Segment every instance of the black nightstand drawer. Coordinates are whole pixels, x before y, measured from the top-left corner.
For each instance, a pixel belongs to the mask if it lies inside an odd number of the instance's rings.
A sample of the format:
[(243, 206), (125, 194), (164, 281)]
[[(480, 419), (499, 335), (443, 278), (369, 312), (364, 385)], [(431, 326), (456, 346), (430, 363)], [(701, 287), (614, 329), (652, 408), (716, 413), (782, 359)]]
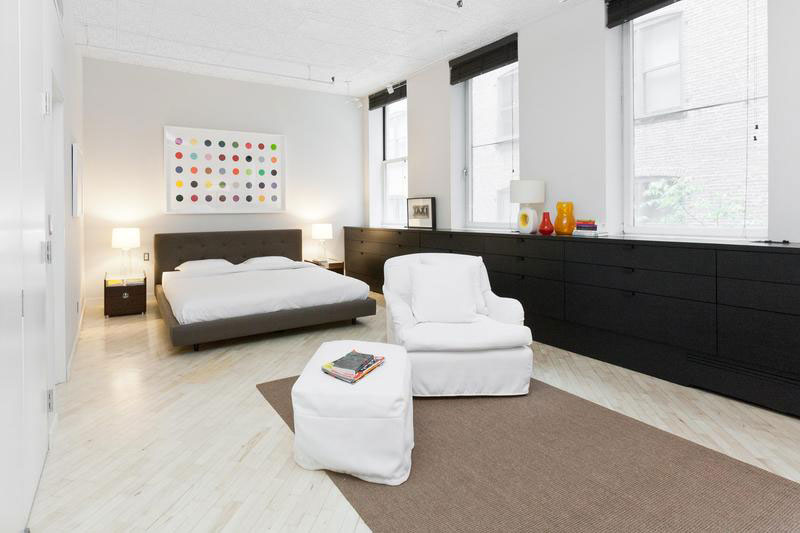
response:
[(443, 232), (438, 232), (434, 233), (420, 233), (420, 246), (424, 248), (446, 250), (450, 252), (464, 252), (483, 253), (484, 250), (483, 243), (484, 236), (455, 233)]
[(566, 262), (565, 267), (565, 280), (574, 283), (680, 298), (714, 303), (715, 299), (715, 277), (620, 267), (605, 266)]
[(483, 260), (487, 270), (491, 271), (515, 274), (522, 274), (546, 279), (559, 280), (563, 280), (562, 267), (562, 262), (521, 256), (493, 255), (484, 255)]
[(566, 242), (565, 247), (565, 260), (583, 263), (646, 269), (671, 272), (679, 272), (714, 276), (716, 272), (715, 251), (711, 250), (635, 244), (586, 243)]
[(716, 353), (716, 305), (618, 290), (578, 285), (566, 283), (566, 319), (572, 322), (707, 353)]
[(370, 228), (353, 228), (349, 227), (345, 229), (345, 240), (355, 240), (373, 242), (401, 244), (411, 246), (419, 246), (419, 234), (413, 231)]
[(485, 252), (488, 254), (494, 254), (533, 257), (538, 258), (556, 260), (561, 260), (563, 256), (563, 243), (552, 240), (546, 240), (528, 237), (486, 237), (485, 246)]
[(104, 296), (104, 312), (106, 316), (115, 316), (144, 313), (146, 309), (146, 284), (140, 285), (105, 287)]

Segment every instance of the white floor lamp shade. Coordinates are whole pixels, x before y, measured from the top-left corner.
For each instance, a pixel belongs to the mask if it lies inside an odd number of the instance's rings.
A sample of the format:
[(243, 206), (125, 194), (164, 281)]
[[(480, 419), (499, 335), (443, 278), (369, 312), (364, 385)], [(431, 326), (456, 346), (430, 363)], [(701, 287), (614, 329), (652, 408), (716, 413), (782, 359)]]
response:
[(545, 202), (545, 184), (543, 181), (530, 179), (520, 179), (511, 181), (510, 186), (510, 198), (511, 202), (520, 204), (519, 214), (517, 220), (517, 227), (520, 233), (536, 233), (539, 222), (538, 214), (532, 204), (539, 204)]

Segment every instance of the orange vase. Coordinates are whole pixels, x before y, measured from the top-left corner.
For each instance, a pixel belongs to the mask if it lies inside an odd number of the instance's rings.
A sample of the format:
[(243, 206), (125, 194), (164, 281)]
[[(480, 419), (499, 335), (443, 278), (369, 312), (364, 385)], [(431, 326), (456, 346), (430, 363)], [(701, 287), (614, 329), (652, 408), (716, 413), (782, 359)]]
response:
[(573, 211), (573, 202), (557, 202), (557, 211), (555, 223), (555, 231), (557, 235), (572, 235), (572, 234), (576, 227), (576, 223)]

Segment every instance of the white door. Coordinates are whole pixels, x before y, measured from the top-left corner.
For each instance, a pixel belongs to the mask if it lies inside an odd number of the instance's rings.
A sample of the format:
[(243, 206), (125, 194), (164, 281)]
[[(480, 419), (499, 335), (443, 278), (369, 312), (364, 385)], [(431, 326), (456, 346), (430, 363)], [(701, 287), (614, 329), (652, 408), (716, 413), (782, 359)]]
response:
[(0, 349), (0, 460), (0, 531), (20, 531), (26, 523), (28, 510), (21, 494), (23, 474), (23, 448), (22, 427), (23, 395), (22, 300), (21, 191), (20, 168), (20, 100), (19, 71), (19, 3), (2, 1), (0, 7), (0, 118), (0, 185), (0, 257)]

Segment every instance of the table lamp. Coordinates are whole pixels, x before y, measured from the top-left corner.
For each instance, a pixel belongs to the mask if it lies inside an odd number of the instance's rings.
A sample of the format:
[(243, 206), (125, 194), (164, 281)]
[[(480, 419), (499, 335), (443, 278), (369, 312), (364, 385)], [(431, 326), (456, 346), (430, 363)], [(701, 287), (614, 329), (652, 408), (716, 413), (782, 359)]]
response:
[(543, 181), (530, 179), (519, 179), (510, 181), (510, 202), (520, 204), (519, 213), (517, 219), (517, 228), (520, 233), (535, 233), (538, 225), (538, 214), (532, 204), (537, 204), (545, 202), (545, 184)]
[(321, 241), (322, 257), (319, 259), (324, 262), (328, 262), (328, 258), (327, 254), (326, 245), (326, 240), (332, 240), (333, 236), (332, 228), (332, 224), (326, 223), (319, 223), (315, 224), (312, 224), (311, 233), (312, 239)]
[[(140, 232), (139, 228), (112, 228), (112, 248), (121, 249), (121, 270), (123, 274), (131, 274), (131, 263), (130, 250), (136, 248), (140, 247)], [(125, 272), (125, 261), (127, 255), (127, 272)]]

